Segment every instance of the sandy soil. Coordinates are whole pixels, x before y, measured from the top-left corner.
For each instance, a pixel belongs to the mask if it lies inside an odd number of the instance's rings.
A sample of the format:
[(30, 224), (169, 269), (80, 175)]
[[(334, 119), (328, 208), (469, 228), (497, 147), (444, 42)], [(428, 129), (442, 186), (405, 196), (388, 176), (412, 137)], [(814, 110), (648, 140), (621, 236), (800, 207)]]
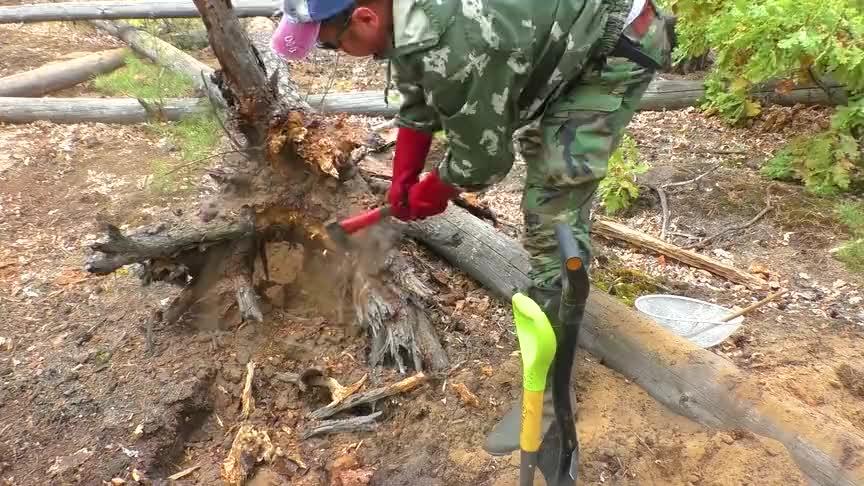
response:
[[(494, 458), (481, 451), (482, 438), (519, 395), (520, 369), (509, 312), (464, 275), (449, 268), (412, 242), (403, 243), (403, 251), (423, 255), (429, 266), (426, 278), (439, 290), (432, 315), (454, 368), (411, 392), (382, 401), (375, 409), (384, 411), (377, 431), (328, 435), (301, 440), (299, 436), (313, 424), (305, 415), (330, 400), (319, 388), (304, 393), (283, 378), (316, 365), (345, 386), (366, 376), (365, 390), (403, 378), (391, 369), (370, 370), (366, 364), (367, 339), (323, 304), (300, 280), (262, 324), (244, 326), (218, 335), (186, 325), (156, 329), (157, 355), (145, 358), (142, 323), (174, 290), (158, 284), (142, 288), (131, 271), (100, 278), (82, 273), (85, 244), (99, 233), (99, 222), (136, 225), (173, 220), (194, 211), (207, 192), (197, 173), (182, 173), (174, 191), (156, 192), (146, 182), (154, 161), (172, 157), (145, 126), (36, 124), (0, 127), (0, 392), (0, 478), (8, 484), (100, 484), (118, 477), (134, 485), (134, 474), (156, 479), (198, 466), (181, 479), (189, 484), (216, 484), (240, 419), (240, 404), (246, 363), (257, 362), (253, 389), (256, 423), (267, 423), (271, 441), (285, 453), (270, 465), (259, 468), (251, 484), (340, 485), (516, 485), (519, 456)], [(704, 250), (743, 268), (759, 262), (775, 281), (794, 290), (785, 299), (749, 316), (743, 328), (714, 350), (761, 378), (769, 390), (864, 431), (864, 408), (856, 373), (863, 369), (861, 278), (845, 271), (827, 252), (844, 237), (825, 204), (788, 185), (777, 186), (778, 209), (752, 227)], [(782, 445), (743, 432), (711, 430), (670, 412), (627, 379), (579, 353), (573, 389), (579, 406), (580, 472), (585, 484), (684, 485), (806, 484)], [(700, 235), (749, 220), (764, 204), (766, 183), (753, 170), (776, 144), (825, 120), (823, 111), (807, 110), (778, 125), (783, 109), (751, 128), (732, 130), (692, 112), (639, 114), (631, 127), (643, 157), (654, 166), (642, 182), (654, 184), (690, 178), (721, 162), (723, 166), (698, 185), (669, 190), (673, 231)], [(681, 294), (739, 307), (763, 296), (658, 257), (598, 239), (601, 264), (637, 268)], [(40, 26), (0, 26), (0, 76), (21, 71), (74, 51), (113, 48), (112, 41), (75, 32), (75, 43), (68, 42), (69, 29)], [(509, 225), (502, 229), (519, 234), (520, 166), (505, 182), (483, 198)], [(380, 88), (380, 66), (342, 59), (338, 89)], [(660, 203), (647, 188), (638, 205), (620, 219), (634, 227), (658, 235)], [(300, 85), (316, 92), (328, 68), (311, 63), (295, 68)], [(368, 82), (350, 84), (357, 75)]]

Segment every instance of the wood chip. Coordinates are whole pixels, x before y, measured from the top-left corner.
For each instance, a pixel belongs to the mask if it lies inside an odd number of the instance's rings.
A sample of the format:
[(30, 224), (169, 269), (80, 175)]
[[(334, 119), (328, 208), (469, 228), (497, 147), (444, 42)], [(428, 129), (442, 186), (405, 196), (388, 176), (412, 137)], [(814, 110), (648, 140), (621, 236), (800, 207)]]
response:
[(182, 478), (190, 474), (200, 468), (200, 465), (193, 466), (178, 472), (168, 477), (169, 480), (177, 480)]
[(480, 402), (476, 395), (475, 395), (469, 390), (465, 384), (461, 383), (456, 383), (452, 385), (452, 389), (456, 392), (463, 404), (477, 408), (480, 408)]
[(273, 445), (266, 431), (259, 431), (249, 424), (244, 424), (239, 429), (232, 444), (232, 448), (221, 467), (221, 477), (230, 486), (240, 486), (244, 483), (252, 468), (256, 464), (263, 461), (270, 462), (278, 451)]
[(246, 421), (254, 410), (255, 405), (254, 398), (252, 395), (252, 383), (254, 374), (255, 364), (252, 360), (247, 363), (247, 373), (245, 382), (241, 397), (242, 407), (242, 419)]

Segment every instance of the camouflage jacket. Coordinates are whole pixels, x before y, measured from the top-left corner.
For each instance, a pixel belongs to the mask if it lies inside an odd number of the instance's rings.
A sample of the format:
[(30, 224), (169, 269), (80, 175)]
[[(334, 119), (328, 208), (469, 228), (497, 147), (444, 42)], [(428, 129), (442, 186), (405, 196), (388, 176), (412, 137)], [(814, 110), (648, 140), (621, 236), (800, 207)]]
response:
[(403, 99), (396, 124), (428, 132), (445, 129), (450, 149), (438, 168), (442, 179), (464, 190), (473, 191), (485, 188), (504, 177), (513, 163), (512, 137), (515, 130), (541, 115), (543, 107), (576, 79), (599, 45), (617, 40), (633, 0), (393, 0), (393, 48), (384, 56), (391, 61), (395, 84)]

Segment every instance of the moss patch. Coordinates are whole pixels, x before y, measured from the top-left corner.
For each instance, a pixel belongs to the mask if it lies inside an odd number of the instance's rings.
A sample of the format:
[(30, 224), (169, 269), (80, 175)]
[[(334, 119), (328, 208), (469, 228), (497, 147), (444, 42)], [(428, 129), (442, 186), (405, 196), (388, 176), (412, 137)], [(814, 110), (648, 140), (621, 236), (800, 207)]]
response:
[(591, 277), (592, 283), (595, 287), (615, 297), (627, 305), (632, 307), (639, 296), (655, 293), (660, 289), (655, 278), (640, 271), (634, 269), (612, 264), (607, 264), (600, 268), (593, 269)]

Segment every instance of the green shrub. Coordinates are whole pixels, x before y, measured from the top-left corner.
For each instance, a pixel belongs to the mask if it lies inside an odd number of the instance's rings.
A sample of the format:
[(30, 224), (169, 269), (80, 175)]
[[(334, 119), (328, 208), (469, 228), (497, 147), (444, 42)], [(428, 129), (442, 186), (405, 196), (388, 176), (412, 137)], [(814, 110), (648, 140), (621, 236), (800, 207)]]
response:
[(621, 210), (629, 208), (632, 203), (639, 195), (639, 188), (636, 182), (636, 176), (647, 171), (650, 166), (638, 160), (638, 151), (634, 140), (625, 134), (619, 147), (609, 159), (606, 177), (599, 184), (598, 191), (601, 205), (607, 214), (615, 214)]
[(862, 176), (861, 144), (864, 133), (864, 9), (861, 0), (669, 0), (669, 5), (679, 18), (679, 46), (675, 54), (676, 59), (699, 56), (711, 49), (716, 53), (716, 63), (706, 82), (706, 93), (702, 106), (708, 113), (721, 115), (732, 124), (739, 124), (761, 113), (761, 104), (749, 96), (752, 85), (778, 79), (777, 90), (782, 92), (802, 83), (817, 84), (827, 75), (846, 86), (850, 102), (836, 111), (829, 130), (810, 141), (797, 140), (780, 152), (762, 171), (770, 177), (800, 179), (810, 191), (822, 194), (846, 191)]
[(849, 270), (860, 273), (864, 273), (864, 203), (843, 203), (838, 205), (837, 210), (840, 221), (847, 226), (852, 235), (853, 239), (843, 244), (836, 255), (837, 259), (843, 262)]

